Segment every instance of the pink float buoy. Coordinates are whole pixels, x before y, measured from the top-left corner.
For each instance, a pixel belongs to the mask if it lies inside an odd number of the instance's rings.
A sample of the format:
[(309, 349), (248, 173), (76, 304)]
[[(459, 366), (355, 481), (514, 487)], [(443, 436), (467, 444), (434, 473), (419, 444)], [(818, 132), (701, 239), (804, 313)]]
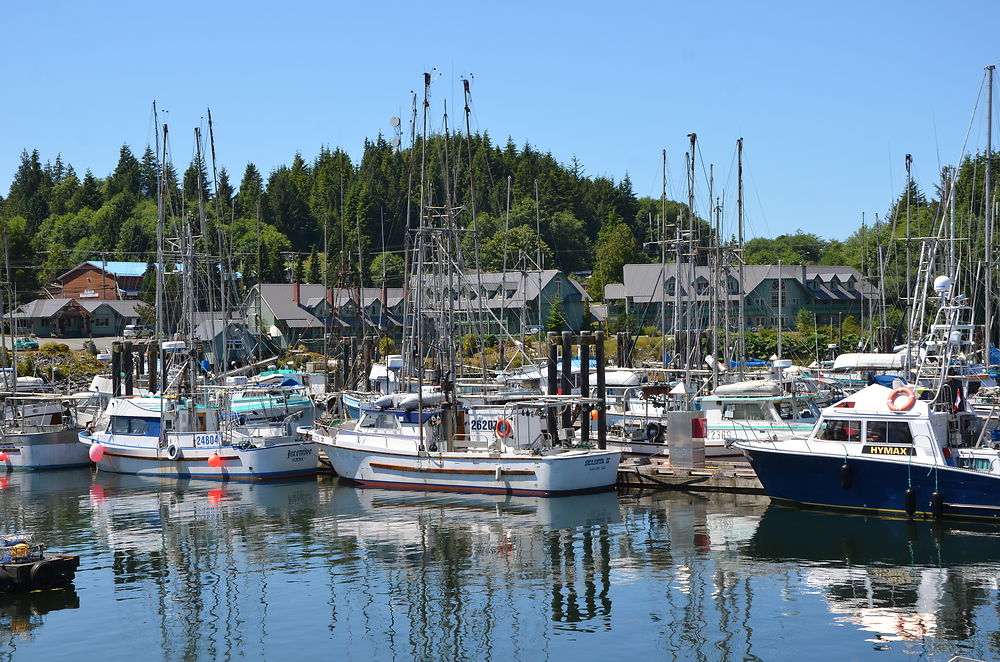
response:
[(99, 443), (95, 443), (91, 445), (89, 452), (89, 456), (90, 460), (96, 463), (100, 462), (105, 452), (105, 447)]
[(6, 463), (8, 459), (8, 454), (5, 452), (0, 452), (0, 463)]
[(207, 462), (210, 467), (217, 468), (223, 466), (223, 460), (217, 453), (213, 453), (208, 459)]

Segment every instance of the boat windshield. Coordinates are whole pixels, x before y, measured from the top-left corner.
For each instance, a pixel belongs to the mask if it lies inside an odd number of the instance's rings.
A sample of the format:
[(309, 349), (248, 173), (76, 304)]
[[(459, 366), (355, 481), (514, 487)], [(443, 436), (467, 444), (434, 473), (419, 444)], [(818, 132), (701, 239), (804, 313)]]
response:
[(857, 420), (834, 420), (828, 419), (821, 422), (818, 427), (814, 438), (818, 440), (836, 441), (859, 442), (861, 439), (861, 421)]

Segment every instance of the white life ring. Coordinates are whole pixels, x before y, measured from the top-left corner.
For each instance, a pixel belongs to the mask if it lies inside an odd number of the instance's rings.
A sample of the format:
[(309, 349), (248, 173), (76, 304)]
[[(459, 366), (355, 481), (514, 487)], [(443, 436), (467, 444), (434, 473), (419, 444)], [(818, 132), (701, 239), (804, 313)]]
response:
[(174, 442), (172, 442), (167, 445), (165, 449), (165, 453), (168, 459), (172, 461), (175, 461), (181, 458), (181, 450), (178, 444)]

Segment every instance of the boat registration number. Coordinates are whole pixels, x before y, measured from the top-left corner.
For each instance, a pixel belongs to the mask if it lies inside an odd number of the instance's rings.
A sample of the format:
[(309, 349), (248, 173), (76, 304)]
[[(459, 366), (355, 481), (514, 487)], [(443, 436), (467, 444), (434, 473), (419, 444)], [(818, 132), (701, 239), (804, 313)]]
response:
[(498, 421), (494, 419), (486, 419), (478, 418), (470, 421), (470, 429), (473, 431), (490, 431), (495, 430)]
[(195, 435), (194, 442), (196, 447), (219, 446), (219, 437), (216, 435)]

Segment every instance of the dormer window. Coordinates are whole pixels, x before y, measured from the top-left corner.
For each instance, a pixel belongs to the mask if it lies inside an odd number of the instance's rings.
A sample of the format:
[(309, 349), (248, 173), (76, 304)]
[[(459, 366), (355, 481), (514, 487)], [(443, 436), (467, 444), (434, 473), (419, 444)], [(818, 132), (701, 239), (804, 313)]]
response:
[(671, 277), (666, 282), (666, 292), (671, 295), (675, 293), (675, 278)]

